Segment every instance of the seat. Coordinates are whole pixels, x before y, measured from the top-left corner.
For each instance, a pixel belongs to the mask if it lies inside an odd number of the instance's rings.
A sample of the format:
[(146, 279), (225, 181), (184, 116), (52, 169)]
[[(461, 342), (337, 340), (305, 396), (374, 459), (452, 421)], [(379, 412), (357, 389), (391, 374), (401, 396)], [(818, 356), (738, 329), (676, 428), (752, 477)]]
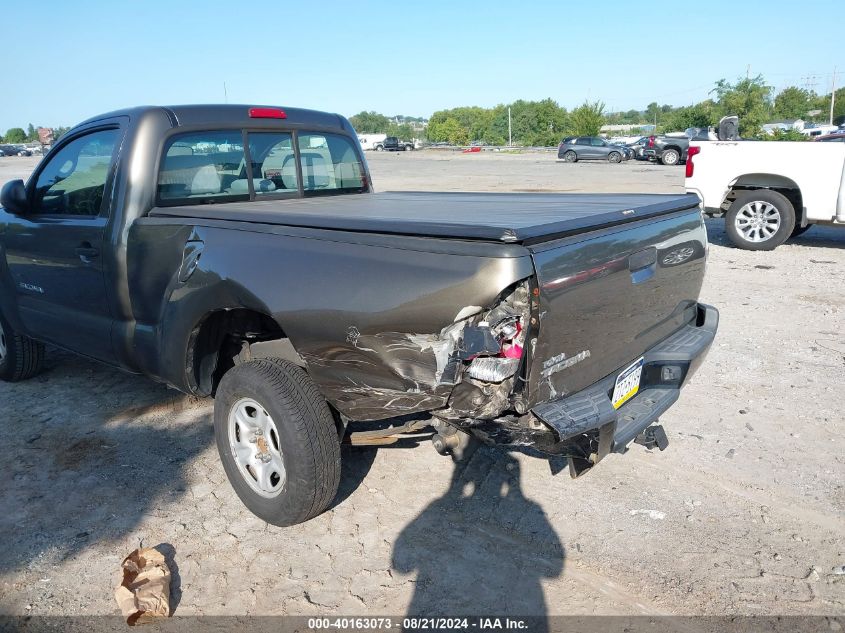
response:
[(220, 193), (222, 182), (219, 174), (213, 165), (208, 164), (199, 168), (193, 176), (189, 189), (188, 196), (205, 195), (216, 193)]
[(335, 188), (335, 179), (333, 166), (330, 155), (327, 151), (323, 152), (313, 150), (309, 151), (301, 151), (300, 155), (302, 167), (303, 181), (303, 185), (305, 189), (331, 189)]
[(298, 189), (295, 161), (295, 155), (292, 153), (287, 156), (283, 159), (280, 175), (283, 184), (286, 189)]
[[(266, 193), (276, 191), (276, 185), (272, 180), (261, 178), (253, 178), (253, 187), (256, 193)], [(249, 194), (249, 189), (248, 185), (249, 180), (245, 178), (232, 181), (227, 190), (228, 193), (237, 194)]]

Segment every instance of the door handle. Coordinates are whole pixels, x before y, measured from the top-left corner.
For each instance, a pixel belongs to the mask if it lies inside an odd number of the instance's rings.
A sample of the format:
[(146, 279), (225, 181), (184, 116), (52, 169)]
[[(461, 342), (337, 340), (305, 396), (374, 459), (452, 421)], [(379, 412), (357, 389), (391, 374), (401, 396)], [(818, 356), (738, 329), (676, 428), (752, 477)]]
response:
[(92, 247), (90, 243), (84, 241), (80, 246), (75, 249), (76, 252), (82, 261), (87, 263), (91, 259), (97, 257), (99, 254), (99, 249)]

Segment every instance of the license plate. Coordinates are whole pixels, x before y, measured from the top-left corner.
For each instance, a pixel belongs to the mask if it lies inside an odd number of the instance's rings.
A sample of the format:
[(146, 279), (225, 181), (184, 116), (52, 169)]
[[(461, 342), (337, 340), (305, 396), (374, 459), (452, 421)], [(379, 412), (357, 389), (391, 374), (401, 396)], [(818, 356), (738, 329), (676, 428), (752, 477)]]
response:
[(634, 396), (638, 392), (644, 360), (642, 357), (636, 361), (620, 373), (616, 381), (612, 399), (612, 405), (614, 409), (617, 409)]

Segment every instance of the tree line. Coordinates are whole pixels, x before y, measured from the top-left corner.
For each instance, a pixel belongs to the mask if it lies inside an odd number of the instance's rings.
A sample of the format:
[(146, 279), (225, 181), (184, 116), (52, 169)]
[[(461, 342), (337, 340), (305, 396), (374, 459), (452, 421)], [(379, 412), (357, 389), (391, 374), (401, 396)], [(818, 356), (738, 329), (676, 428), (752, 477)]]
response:
[[(491, 145), (504, 145), (508, 143), (508, 108), (511, 115), (511, 136), (513, 144), (524, 146), (554, 146), (565, 136), (596, 136), (604, 124), (656, 125), (659, 133), (679, 131), (692, 127), (700, 128), (715, 127), (722, 116), (737, 115), (740, 119), (740, 133), (744, 138), (805, 139), (802, 135), (790, 131), (767, 136), (761, 126), (769, 121), (800, 119), (812, 122), (828, 122), (830, 110), (831, 94), (820, 95), (810, 90), (794, 86), (787, 87), (776, 94), (774, 88), (766, 83), (762, 74), (754, 77), (742, 77), (733, 82), (721, 78), (710, 92), (711, 97), (698, 103), (678, 107), (652, 102), (643, 110), (607, 113), (603, 103), (586, 101), (570, 112), (551, 98), (538, 101), (521, 100), (488, 108), (472, 106), (435, 111), (424, 128), (425, 119), (400, 115), (389, 117), (373, 111), (364, 111), (350, 117), (350, 121), (358, 133), (383, 133), (406, 140), (423, 137), (432, 142), (446, 142), (457, 145), (479, 142)], [(38, 142), (37, 127), (30, 123), (28, 128), (10, 128), (0, 140), (9, 143)], [(834, 122), (845, 125), (845, 86), (835, 92)], [(68, 128), (54, 128), (54, 138), (58, 139)]]
[[(806, 139), (804, 135), (791, 131), (766, 134), (761, 125), (771, 121), (801, 119), (807, 122), (828, 122), (831, 94), (822, 95), (796, 86), (787, 87), (775, 94), (774, 88), (766, 83), (762, 74), (754, 77), (742, 77), (733, 82), (722, 79), (715, 83), (708, 99), (686, 106), (675, 107), (652, 102), (643, 110), (607, 113), (603, 103), (586, 101), (570, 112), (550, 98), (539, 101), (520, 100), (490, 108), (467, 106), (437, 111), (432, 115), (424, 132), (415, 131), (411, 126), (397, 124), (395, 119), (373, 112), (362, 112), (349, 118), (357, 132), (382, 133), (407, 139), (423, 136), (432, 142), (446, 142), (457, 145), (479, 142), (492, 145), (508, 144), (508, 109), (510, 109), (512, 143), (524, 146), (554, 146), (565, 136), (596, 136), (604, 124), (656, 125), (658, 133), (682, 131), (690, 127), (701, 128), (715, 127), (724, 115), (738, 115), (740, 120), (740, 134), (746, 138), (775, 139)], [(845, 87), (835, 92), (834, 121), (839, 124), (845, 123)]]
[[(39, 142), (38, 127), (30, 123), (26, 130), (20, 127), (16, 127), (8, 129), (5, 134), (0, 134), (0, 142), (15, 144), (19, 144), (33, 142)], [(54, 142), (71, 128), (65, 127), (53, 128), (53, 133)]]

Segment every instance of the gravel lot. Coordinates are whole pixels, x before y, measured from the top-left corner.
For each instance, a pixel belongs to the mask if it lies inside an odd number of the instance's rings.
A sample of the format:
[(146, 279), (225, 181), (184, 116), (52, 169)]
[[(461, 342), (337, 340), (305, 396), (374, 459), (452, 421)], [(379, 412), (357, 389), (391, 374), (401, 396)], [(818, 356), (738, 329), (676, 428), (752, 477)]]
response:
[[(279, 530), (249, 515), (228, 485), (212, 442), (211, 404), (57, 350), (49, 350), (46, 373), (26, 383), (0, 385), (0, 443), (10, 450), (0, 464), (0, 535), (0, 614), (115, 614), (114, 590), (122, 558), (138, 545), (168, 544), (176, 574), (174, 593), (177, 614), (403, 614), (410, 608), (428, 615), (463, 613), (569, 614), (845, 614), (845, 576), (834, 572), (845, 563), (845, 446), (842, 401), (845, 360), (845, 230), (816, 227), (772, 253), (750, 253), (729, 246), (720, 220), (711, 220), (710, 264), (701, 299), (721, 309), (721, 328), (707, 362), (662, 421), (671, 440), (668, 451), (650, 453), (636, 445), (626, 456), (612, 455), (578, 482), (564, 473), (552, 475), (547, 461), (481, 449), (459, 469), (424, 443), (375, 449), (345, 447), (342, 488), (332, 510), (304, 525)], [(643, 163), (562, 165), (550, 154), (460, 154), (428, 151), (368, 156), (377, 189), (620, 192), (682, 192), (684, 170)], [(29, 173), (37, 159), (0, 158), (0, 182)]]

